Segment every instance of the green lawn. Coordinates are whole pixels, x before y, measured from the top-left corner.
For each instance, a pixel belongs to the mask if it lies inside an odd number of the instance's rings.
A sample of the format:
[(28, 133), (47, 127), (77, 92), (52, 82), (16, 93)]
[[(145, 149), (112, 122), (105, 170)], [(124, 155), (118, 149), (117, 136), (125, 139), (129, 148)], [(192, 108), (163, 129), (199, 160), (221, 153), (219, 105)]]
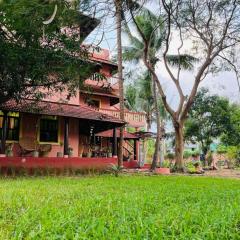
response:
[(13, 180), (9, 179), (0, 179), (0, 239), (123, 239), (226, 239), (240, 239), (240, 180), (197, 177), (183, 177), (171, 176), (167, 177), (153, 176), (149, 177), (137, 176), (124, 176), (117, 178), (109, 176), (102, 177), (70, 178), (34, 178)]

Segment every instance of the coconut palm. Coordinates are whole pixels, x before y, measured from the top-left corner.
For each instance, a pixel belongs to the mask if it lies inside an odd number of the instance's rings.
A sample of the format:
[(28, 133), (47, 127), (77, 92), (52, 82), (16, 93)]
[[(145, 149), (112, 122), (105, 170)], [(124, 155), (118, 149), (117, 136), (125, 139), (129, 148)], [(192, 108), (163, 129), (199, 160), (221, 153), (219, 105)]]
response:
[[(122, 26), (122, 1), (120, 0), (114, 0), (116, 12), (115, 13), (116, 19), (117, 39), (117, 46), (118, 54), (117, 58), (118, 66), (119, 89), (120, 107), (120, 117), (123, 122), (124, 120), (124, 98), (123, 79), (123, 75), (122, 56), (122, 34), (121, 30)], [(123, 163), (123, 135), (124, 127), (121, 127), (120, 130), (119, 148), (118, 155), (118, 167), (122, 167)]]
[[(150, 61), (154, 69), (155, 68), (159, 60), (156, 56), (164, 43), (165, 35), (165, 28), (161, 17), (154, 15), (150, 10), (146, 9), (142, 9), (140, 13), (136, 17), (135, 15), (135, 20), (146, 38), (150, 44), (149, 45)], [(136, 35), (132, 34), (128, 24), (125, 24), (123, 32), (127, 36), (130, 43), (128, 46), (123, 46), (123, 57), (124, 61), (128, 61), (137, 64), (143, 59), (144, 55), (144, 43), (142, 38)], [(146, 78), (152, 87), (151, 89), (150, 96), (153, 96), (153, 102), (154, 110), (156, 117), (157, 132), (157, 136), (155, 144), (155, 150), (152, 162), (151, 169), (153, 170), (156, 168), (159, 154), (160, 142), (162, 137), (161, 124), (161, 117), (159, 109), (159, 95), (156, 88), (155, 81), (153, 81), (151, 74), (147, 71), (148, 78)], [(192, 62), (194, 58), (188, 55), (168, 55), (168, 61), (173, 65), (178, 65), (180, 62), (183, 68), (188, 69), (192, 67)]]

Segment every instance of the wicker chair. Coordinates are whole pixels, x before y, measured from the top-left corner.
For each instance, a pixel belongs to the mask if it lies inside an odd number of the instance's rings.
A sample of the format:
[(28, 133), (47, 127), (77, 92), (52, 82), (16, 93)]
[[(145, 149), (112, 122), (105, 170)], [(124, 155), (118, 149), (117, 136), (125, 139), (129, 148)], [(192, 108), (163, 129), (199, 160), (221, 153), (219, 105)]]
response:
[(36, 140), (30, 137), (26, 137), (19, 139), (19, 144), (21, 152), (21, 156), (24, 156), (33, 152), (36, 150), (38, 150), (38, 145)]

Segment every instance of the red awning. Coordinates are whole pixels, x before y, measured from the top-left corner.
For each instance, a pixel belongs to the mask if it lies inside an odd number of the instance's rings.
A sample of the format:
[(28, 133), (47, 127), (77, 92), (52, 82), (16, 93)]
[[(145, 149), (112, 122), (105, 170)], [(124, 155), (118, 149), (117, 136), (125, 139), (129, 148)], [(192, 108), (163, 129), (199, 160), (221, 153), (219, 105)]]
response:
[[(113, 130), (109, 130), (101, 132), (100, 132), (97, 134), (95, 135), (97, 136), (111, 138), (113, 137)], [(132, 133), (130, 133), (125, 130), (124, 131), (124, 138), (127, 139), (139, 139), (139, 137)], [(117, 129), (117, 138), (120, 138), (120, 129)]]
[(81, 105), (74, 105), (63, 103), (49, 102), (45, 101), (25, 100), (23, 100), (19, 103), (13, 100), (11, 100), (6, 103), (0, 106), (1, 111), (2, 110), (20, 112), (26, 113), (39, 114), (50, 115), (70, 117), (74, 118), (91, 120), (114, 123), (115, 125), (120, 126), (124, 125), (126, 123), (119, 119), (109, 115), (105, 114), (102, 113), (89, 107)]

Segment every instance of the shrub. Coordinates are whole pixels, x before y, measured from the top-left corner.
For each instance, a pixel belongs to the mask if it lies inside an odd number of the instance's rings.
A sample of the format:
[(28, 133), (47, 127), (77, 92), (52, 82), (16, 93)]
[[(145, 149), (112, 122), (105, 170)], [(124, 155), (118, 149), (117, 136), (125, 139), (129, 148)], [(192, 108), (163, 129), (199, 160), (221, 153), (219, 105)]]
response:
[(240, 157), (240, 151), (239, 147), (235, 146), (231, 146), (227, 147), (227, 155), (228, 159), (227, 164), (228, 164), (228, 168), (233, 168), (237, 165), (239, 165)]
[(165, 156), (166, 160), (167, 159), (173, 160), (175, 156), (174, 153), (170, 152), (168, 152)]

